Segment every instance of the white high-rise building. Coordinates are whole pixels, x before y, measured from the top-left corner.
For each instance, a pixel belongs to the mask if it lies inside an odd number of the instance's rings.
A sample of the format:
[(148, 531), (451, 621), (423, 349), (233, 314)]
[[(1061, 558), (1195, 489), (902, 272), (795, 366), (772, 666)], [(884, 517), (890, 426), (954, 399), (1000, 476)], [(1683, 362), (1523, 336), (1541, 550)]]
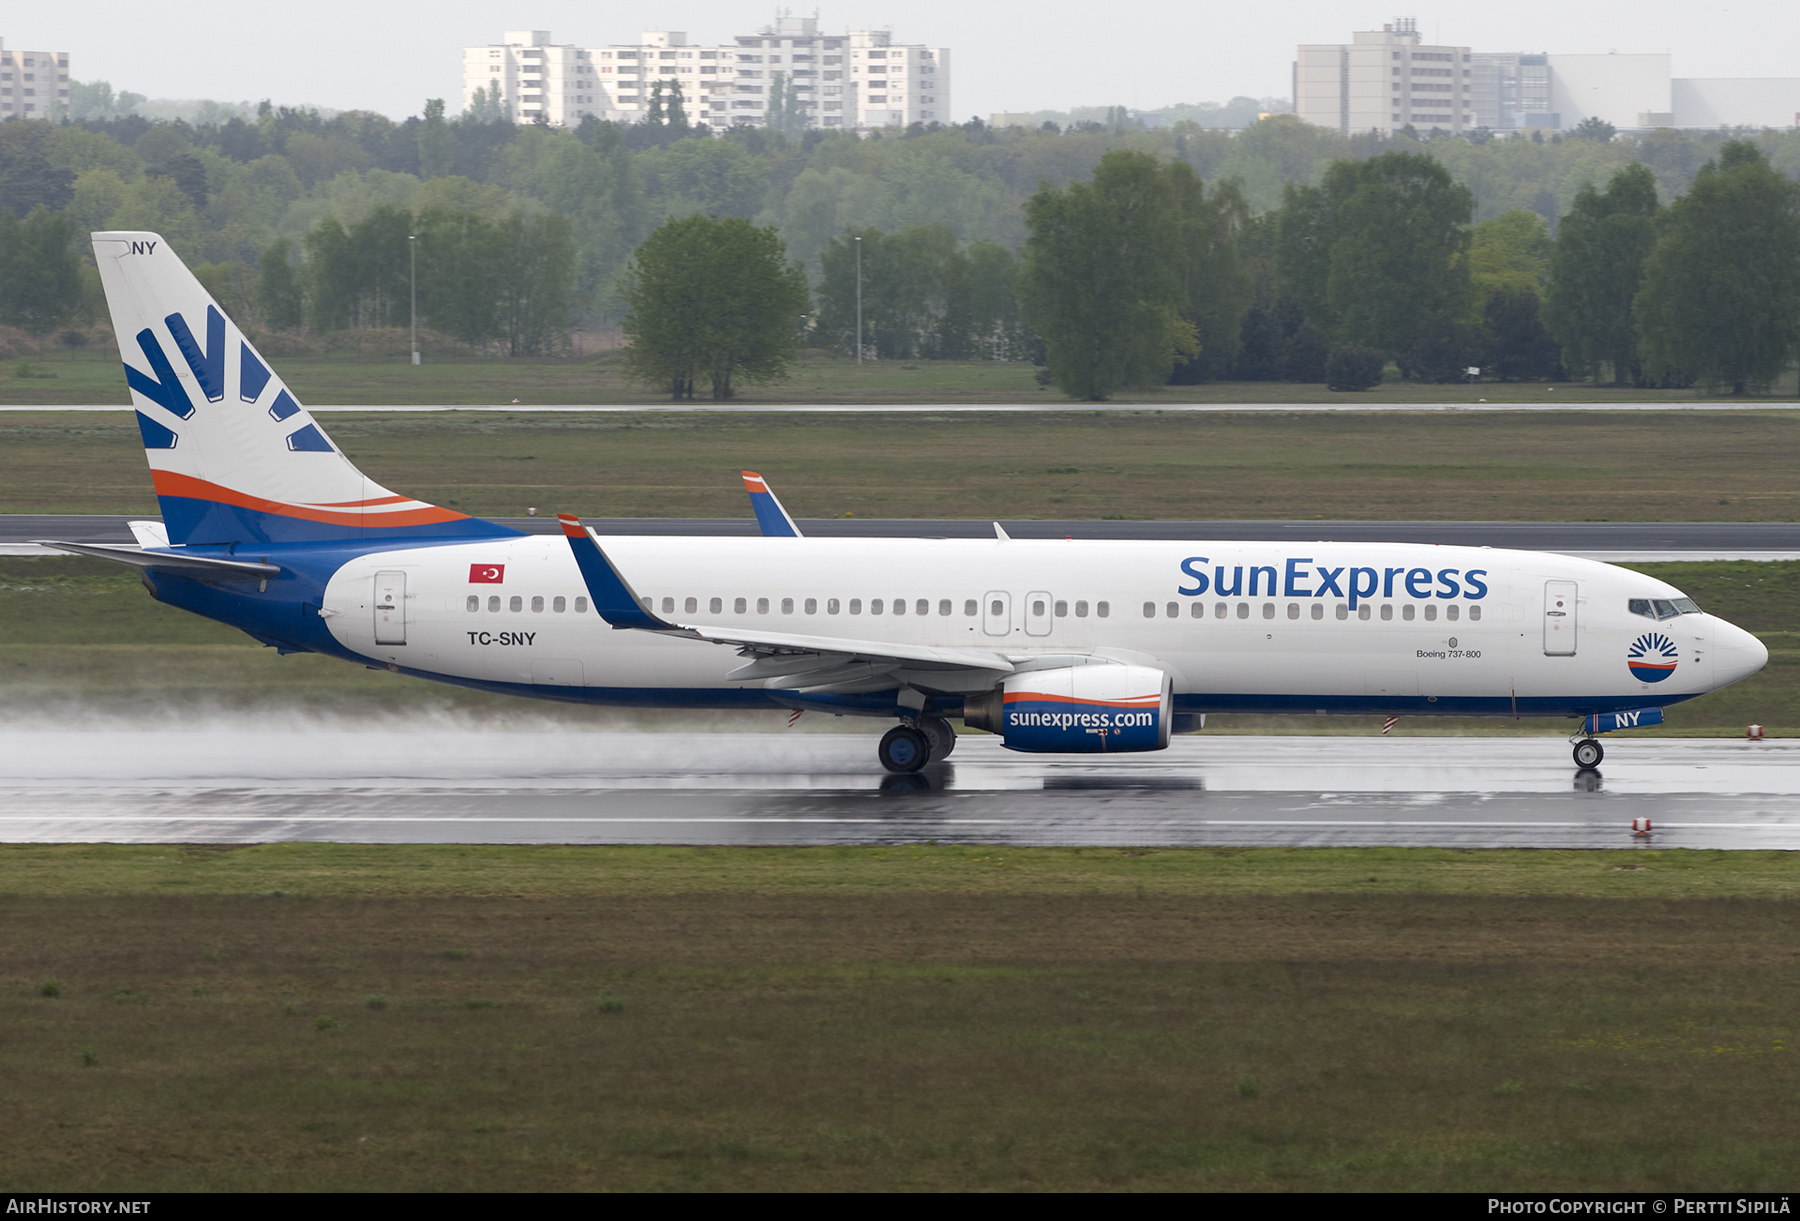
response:
[(0, 121), (13, 118), (63, 120), (70, 116), (69, 52), (8, 51), (0, 38)]
[(665, 114), (677, 88), (688, 121), (720, 128), (742, 123), (760, 126), (770, 122), (773, 102), (782, 101), (784, 112), (803, 118), (805, 126), (830, 130), (864, 130), (952, 121), (949, 48), (894, 43), (889, 31), (860, 31), (839, 35), (821, 34), (816, 18), (785, 18), (719, 46), (690, 45), (685, 31), (649, 31), (637, 43), (588, 48), (554, 44), (548, 31), (509, 31), (502, 44), (464, 49), (464, 108), (495, 89), (503, 112), (516, 122), (576, 126), (586, 114), (605, 120), (636, 123), (648, 115), (660, 84)]
[(1352, 44), (1300, 45), (1294, 69), (1294, 95), (1297, 114), (1308, 122), (1337, 129), (1344, 134), (1372, 131), (1391, 133), (1410, 125), (1419, 130), (1436, 128), (1459, 133), (1475, 126), (1471, 51), (1469, 47), (1424, 45), (1413, 18), (1401, 18), (1377, 31), (1355, 32)]

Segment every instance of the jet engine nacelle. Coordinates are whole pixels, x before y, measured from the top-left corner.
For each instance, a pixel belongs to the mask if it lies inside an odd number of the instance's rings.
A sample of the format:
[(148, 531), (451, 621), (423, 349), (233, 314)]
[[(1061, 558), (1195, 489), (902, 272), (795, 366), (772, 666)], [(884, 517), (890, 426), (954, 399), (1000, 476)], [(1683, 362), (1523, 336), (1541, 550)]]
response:
[(964, 720), (967, 725), (1001, 735), (1005, 748), (1025, 752), (1048, 753), (1116, 753), (1161, 750), (1168, 746), (1173, 721), (1170, 677), (1155, 668), (1124, 665), (1096, 664), (1029, 671), (1010, 675), (994, 692), (965, 700)]

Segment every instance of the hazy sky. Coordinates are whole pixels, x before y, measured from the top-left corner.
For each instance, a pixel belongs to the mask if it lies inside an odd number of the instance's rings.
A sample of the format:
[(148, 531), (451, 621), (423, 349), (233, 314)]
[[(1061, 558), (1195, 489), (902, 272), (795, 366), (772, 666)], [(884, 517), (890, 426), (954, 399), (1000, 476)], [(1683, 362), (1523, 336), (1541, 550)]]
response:
[[(1425, 39), (1495, 51), (1672, 52), (1674, 76), (1793, 76), (1800, 9), (1782, 0), (1676, 4), (1655, 0), (1626, 9), (1524, 0), (1510, 4), (1388, 11), (1372, 5), (1310, 0), (1234, 7), (1114, 0), (1101, 17), (1092, 5), (1043, 0), (1031, 7), (969, 5), (968, 0), (855, 0), (817, 9), (824, 31), (889, 26), (897, 42), (950, 46), (954, 55), (954, 108), (959, 119), (1000, 110), (1064, 109), (1077, 105), (1161, 106), (1182, 101), (1224, 101), (1235, 95), (1287, 96), (1295, 44), (1346, 42), (1354, 29), (1378, 29), (1397, 15), (1416, 16)], [(258, 100), (370, 109), (398, 118), (421, 111), (423, 98), (444, 96), (459, 108), (461, 47), (497, 42), (505, 28), (548, 28), (556, 41), (590, 45), (635, 42), (640, 29), (683, 28), (693, 41), (717, 42), (768, 23), (776, 8), (722, 0), (650, 0), (640, 5), (548, 0), (434, 0), (433, 4), (332, 0), (285, 4), (189, 0), (161, 8), (118, 0), (91, 0), (69, 6), (14, 3), (0, 23), (0, 38), (12, 49), (69, 51), (76, 80), (100, 80), (154, 97)]]

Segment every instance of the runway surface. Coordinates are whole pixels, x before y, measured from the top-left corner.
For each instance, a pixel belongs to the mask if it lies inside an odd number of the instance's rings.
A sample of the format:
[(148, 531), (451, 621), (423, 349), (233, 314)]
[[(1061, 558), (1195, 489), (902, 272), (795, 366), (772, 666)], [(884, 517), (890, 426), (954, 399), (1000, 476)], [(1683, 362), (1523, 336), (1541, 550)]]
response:
[[(1604, 560), (1800, 559), (1800, 522), (1525, 522), (1253, 520), (1170, 521), (1002, 520), (1010, 537), (1021, 539), (1065, 538), (1098, 539), (1397, 542), (1553, 551)], [(0, 554), (58, 554), (30, 545), (34, 539), (131, 544), (126, 515), (0, 515)], [(993, 538), (993, 522), (979, 519), (806, 519), (798, 524), (808, 537), (900, 537)], [(755, 536), (755, 520), (743, 519), (594, 518), (586, 520), (603, 534)], [(493, 519), (533, 534), (556, 532), (554, 516)]]
[[(1557, 738), (1188, 737), (1161, 753), (1106, 758), (1021, 755), (982, 735), (963, 737), (951, 759), (914, 776), (888, 776), (874, 763), (873, 734), (706, 734), (455, 731), (385, 733), (238, 729), (203, 732), (0, 731), (0, 842), (248, 843), (262, 842), (838, 845), (936, 842), (1006, 845), (1105, 845), (1800, 848), (1800, 743), (1640, 738), (1609, 742), (1602, 772), (1577, 772)], [(1633, 835), (1632, 821), (1651, 818), (1651, 835)]]
[[(1203, 403), (1051, 402), (1032, 404), (850, 404), (710, 403), (599, 405), (541, 405), (519, 402), (476, 405), (308, 405), (309, 412), (434, 413), (445, 412), (554, 413), (905, 414), (1013, 414), (1125, 412), (1186, 413), (1463, 412), (1567, 412), (1571, 410), (1625, 412), (1791, 410), (1800, 404), (1787, 400), (1591, 403), (1581, 388), (1546, 388), (1543, 402), (1498, 402), (1386, 403), (1346, 397), (1341, 401), (1322, 403)], [(0, 407), (0, 412), (124, 412), (132, 408), (114, 403), (85, 405), (21, 405)]]

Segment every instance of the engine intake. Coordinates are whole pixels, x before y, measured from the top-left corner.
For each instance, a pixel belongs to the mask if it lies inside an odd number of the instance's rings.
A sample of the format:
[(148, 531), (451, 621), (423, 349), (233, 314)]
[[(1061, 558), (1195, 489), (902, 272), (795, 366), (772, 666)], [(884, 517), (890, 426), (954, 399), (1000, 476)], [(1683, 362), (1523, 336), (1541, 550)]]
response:
[(971, 727), (999, 734), (1006, 749), (1037, 753), (1124, 753), (1166, 749), (1173, 726), (1171, 680), (1165, 672), (1149, 667), (1101, 664), (1029, 671), (1012, 675), (992, 692), (965, 700), (963, 720)]

